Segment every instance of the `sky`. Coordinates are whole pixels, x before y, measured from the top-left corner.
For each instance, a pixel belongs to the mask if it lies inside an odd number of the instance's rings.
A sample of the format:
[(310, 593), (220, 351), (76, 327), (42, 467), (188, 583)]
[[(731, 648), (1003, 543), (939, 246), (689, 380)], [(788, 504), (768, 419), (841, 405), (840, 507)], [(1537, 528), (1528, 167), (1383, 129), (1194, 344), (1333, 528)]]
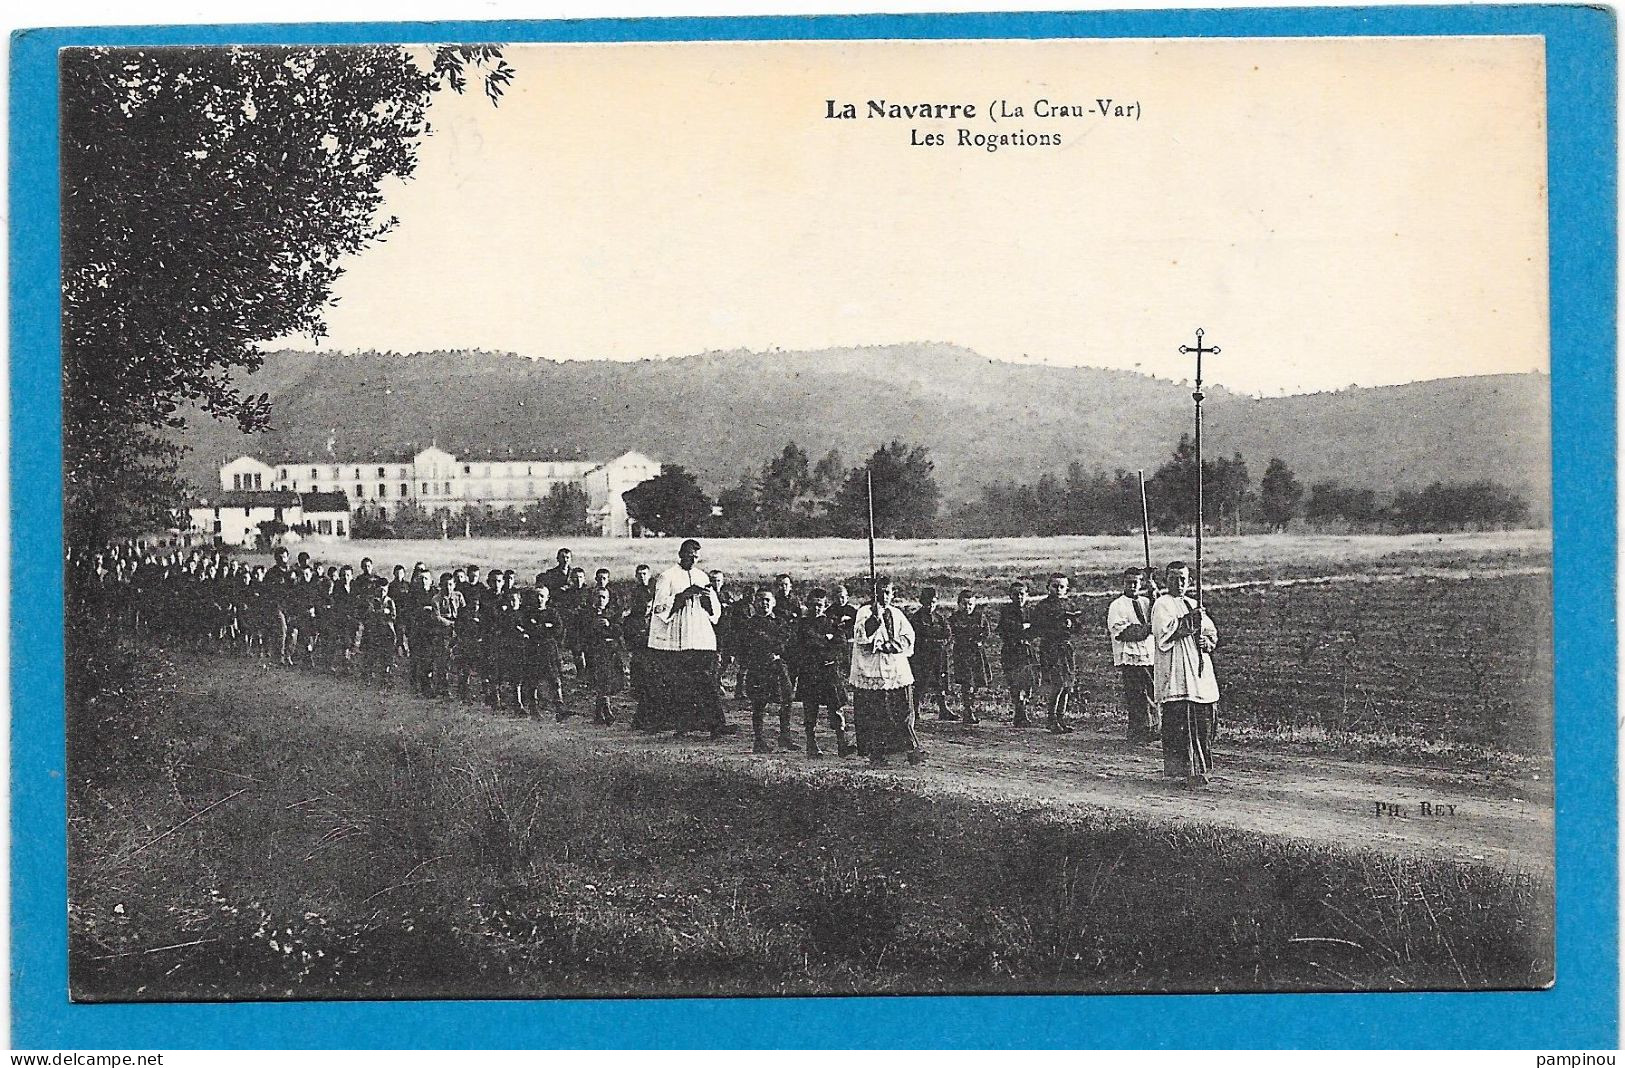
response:
[[(1223, 351), (1203, 365), (1208, 382), (1269, 395), (1477, 374), (1548, 368), (1544, 60), (1538, 38), (1308, 40), (807, 42), (509, 46), (515, 84), (496, 108), (476, 94), (438, 98), (416, 176), (386, 190), (398, 230), (349, 263), (321, 344), (290, 338), (278, 344), (345, 349), (483, 348), (557, 359), (646, 359), (721, 349), (803, 349), (925, 340), (959, 343), (993, 359), (1120, 368), (1188, 379), (1195, 328)], [(868, 101), (973, 105), (973, 119), (828, 119), (829, 99), (868, 111)], [(1056, 138), (1059, 145), (961, 147), (961, 128), (971, 137), (1022, 131)], [(1037, 100), (1083, 108), (1082, 118), (1036, 116)], [(1086, 113), (1103, 98), (1134, 107), (1126, 118)], [(1025, 114), (990, 119), (994, 100)]]

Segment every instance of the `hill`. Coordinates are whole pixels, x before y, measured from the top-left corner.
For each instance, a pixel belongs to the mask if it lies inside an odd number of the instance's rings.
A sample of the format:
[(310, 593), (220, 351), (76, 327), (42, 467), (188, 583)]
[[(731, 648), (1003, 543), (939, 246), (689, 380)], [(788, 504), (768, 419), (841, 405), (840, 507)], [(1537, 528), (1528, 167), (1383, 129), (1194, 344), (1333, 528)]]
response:
[[(950, 344), (921, 344), (770, 353), (731, 351), (639, 362), (553, 361), (492, 352), (372, 353), (272, 353), (243, 386), (273, 399), (273, 431), (247, 439), (232, 426), (196, 419), (184, 438), (193, 448), (185, 473), (200, 485), (213, 485), (219, 463), (236, 455), (323, 457), (331, 434), (341, 459), (437, 443), (453, 452), (606, 457), (632, 448), (692, 469), (713, 492), (794, 440), (815, 457), (834, 446), (852, 463), (892, 438), (929, 445), (948, 501), (974, 496), (987, 480), (1032, 480), (1078, 461), (1091, 468), (1155, 469), (1191, 423), (1190, 385), (1125, 371), (1003, 363)], [(1204, 452), (1212, 456), (1242, 452), (1256, 481), (1271, 456), (1283, 457), (1305, 485), (1327, 477), (1384, 490), (1450, 479), (1494, 478), (1526, 492), (1537, 515), (1549, 508), (1549, 378), (1543, 374), (1461, 378), (1273, 398), (1254, 398), (1211, 387), (1204, 408)]]

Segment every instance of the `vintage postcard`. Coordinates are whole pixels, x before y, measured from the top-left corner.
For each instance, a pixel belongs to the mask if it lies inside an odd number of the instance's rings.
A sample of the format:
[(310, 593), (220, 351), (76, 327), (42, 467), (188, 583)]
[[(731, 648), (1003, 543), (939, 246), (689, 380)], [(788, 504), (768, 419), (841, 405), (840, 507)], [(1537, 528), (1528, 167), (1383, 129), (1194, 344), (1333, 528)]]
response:
[[(56, 1018), (94, 1023), (116, 1003), (309, 1002), (313, 1020), (365, 1021), (392, 1002), (612, 1000), (982, 994), (990, 1043), (1014, 994), (1253, 994), (1260, 1013), (1310, 1014), (1240, 1044), (1314, 1043), (1324, 992), (1368, 992), (1374, 1014), (1426, 992), (1522, 992), (1547, 1027), (1613, 1032), (1615, 1016), (1563, 1020), (1588, 962), (1615, 954), (1611, 919), (1582, 948), (1559, 937), (1566, 908), (1611, 897), (1612, 875), (1562, 864), (1568, 834), (1614, 858), (1613, 789), (1584, 785), (1613, 759), (1612, 540), (1572, 521), (1612, 503), (1612, 352), (1575, 349), (1606, 319), (1584, 253), (1613, 243), (1591, 155), (1568, 148), (1596, 117), (1572, 58), (1600, 27), (1558, 7), (1464, 32), (1398, 18), (1357, 36), (1318, 21), (1118, 23), (1105, 16), (683, 22), (510, 24), (440, 38), (430, 27), (304, 38), (64, 30), (49, 48), (60, 275), (41, 275), (39, 330), (61, 355), (13, 391), (60, 389), (59, 451), (38, 452), (63, 539), (34, 565), (62, 576), (57, 705), (16, 706), (62, 730), (66, 916)], [(1477, 1000), (1435, 1034), (1537, 1044)], [(1106, 1002), (1121, 1044), (1156, 1043), (1148, 998)], [(778, 1042), (838, 1044), (842, 999), (823, 999), (818, 1024)], [(570, 1040), (532, 1016), (515, 1044)]]

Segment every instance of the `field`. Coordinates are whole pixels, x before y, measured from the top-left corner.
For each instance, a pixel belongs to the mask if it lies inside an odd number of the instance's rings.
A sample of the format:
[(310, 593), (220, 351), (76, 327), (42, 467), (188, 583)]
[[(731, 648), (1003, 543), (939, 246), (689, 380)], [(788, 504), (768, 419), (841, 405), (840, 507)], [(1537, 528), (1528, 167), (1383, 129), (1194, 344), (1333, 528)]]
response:
[[(982, 727), (924, 722), (928, 764), (882, 772), (789, 754), (753, 757), (746, 742), (680, 742), (575, 722), (536, 724), (474, 706), (450, 705), (230, 656), (169, 653), (107, 637), (81, 641), (76, 670), (104, 679), (98, 696), (70, 709), (70, 955), (73, 996), (90, 1000), (428, 996), (529, 997), (664, 994), (1536, 988), (1552, 979), (1551, 590), (1545, 533), (1411, 537), (1216, 539), (1210, 607), (1221, 630), (1219, 782), (1200, 794), (1162, 782), (1156, 749), (1124, 742), (1105, 642), (1084, 643), (1080, 731), (1064, 737), (1011, 729), (1009, 701), (992, 690), (978, 695)], [(1111, 573), (1137, 542), (1083, 539), (881, 543), (880, 554), (900, 576), (993, 588), (1004, 577), (1063, 567), (1087, 581), (1102, 614)], [(710, 562), (752, 579), (787, 570), (805, 582), (862, 568), (862, 542), (709, 541)], [(549, 564), (550, 545), (458, 541), (321, 546), (323, 558)], [(626, 573), (634, 561), (664, 562), (670, 542), (574, 542), (578, 562)], [(1172, 538), (1153, 548), (1159, 558), (1184, 551)]]
[[(1281, 535), (1208, 538), (1204, 543), (1204, 581), (1223, 582), (1336, 574), (1389, 574), (1433, 568), (1550, 566), (1550, 531), (1522, 530), (1484, 533), (1393, 535)], [(1115, 585), (1123, 567), (1140, 565), (1144, 553), (1139, 537), (1071, 536), (1042, 538), (878, 540), (877, 565), (880, 571), (911, 583), (926, 581), (967, 585), (983, 593), (1000, 592), (1010, 578), (1023, 577), (1040, 583), (1051, 570), (1069, 573), (1083, 592), (1100, 592)], [(379, 570), (422, 562), (437, 572), (468, 564), (513, 568), (524, 582), (554, 564), (557, 546), (571, 546), (576, 566), (609, 568), (616, 579), (627, 578), (637, 563), (649, 563), (656, 571), (676, 561), (676, 539), (562, 538), (540, 539), (387, 540), (314, 543), (307, 550), (323, 561), (354, 564), (370, 556)], [(867, 573), (867, 542), (855, 539), (704, 539), (701, 567), (722, 569), (735, 580), (757, 581), (785, 572), (808, 584), (858, 579)], [(1151, 544), (1153, 562), (1192, 558), (1189, 538), (1154, 537)]]

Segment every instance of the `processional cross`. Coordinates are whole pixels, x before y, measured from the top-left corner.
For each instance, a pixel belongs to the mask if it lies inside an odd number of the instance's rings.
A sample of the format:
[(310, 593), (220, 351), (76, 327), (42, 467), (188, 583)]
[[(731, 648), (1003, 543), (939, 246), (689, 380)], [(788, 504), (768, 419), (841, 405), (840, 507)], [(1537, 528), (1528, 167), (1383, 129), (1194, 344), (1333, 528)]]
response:
[(1179, 348), (1181, 355), (1196, 355), (1195, 387), (1192, 395), (1195, 403), (1195, 445), (1196, 479), (1195, 566), (1194, 576), (1197, 605), (1202, 604), (1202, 584), (1201, 575), (1203, 520), (1203, 477), (1201, 455), (1202, 404), (1204, 396), (1202, 389), (1202, 356), (1207, 355), (1217, 355), (1221, 351), (1219, 347), (1204, 345), (1204, 330), (1198, 327), (1195, 332), (1196, 342), (1194, 347), (1182, 344)]

